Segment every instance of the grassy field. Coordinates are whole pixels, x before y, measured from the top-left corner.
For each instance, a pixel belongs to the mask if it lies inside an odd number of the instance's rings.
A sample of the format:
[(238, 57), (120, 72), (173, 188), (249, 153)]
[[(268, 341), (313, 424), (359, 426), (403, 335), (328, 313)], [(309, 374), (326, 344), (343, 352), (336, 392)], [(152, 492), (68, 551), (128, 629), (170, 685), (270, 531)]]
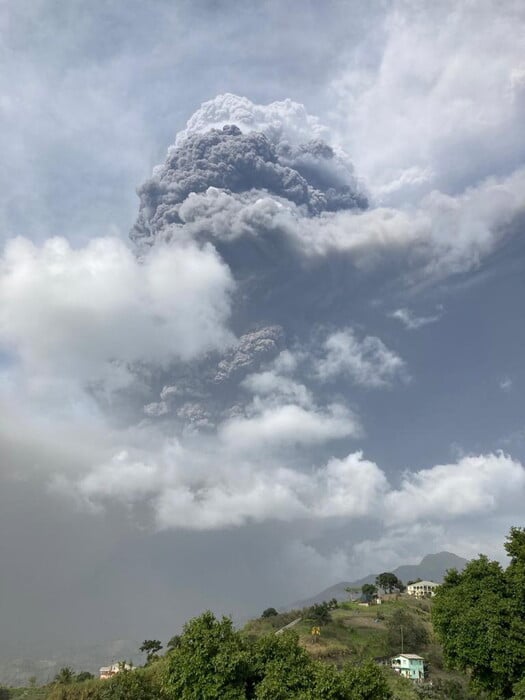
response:
[[(257, 636), (275, 631), (295, 618), (302, 617), (301, 621), (292, 628), (299, 634), (301, 643), (316, 658), (332, 659), (337, 662), (348, 660), (360, 661), (364, 659), (388, 656), (391, 651), (387, 643), (387, 621), (396, 609), (403, 608), (423, 623), (432, 638), (432, 628), (430, 622), (430, 602), (413, 600), (406, 597), (385, 602), (380, 606), (362, 607), (355, 603), (344, 603), (331, 612), (332, 621), (321, 627), (321, 635), (316, 640), (311, 634), (311, 630), (315, 623), (306, 618), (306, 611), (295, 611), (269, 618), (250, 621), (244, 628), (245, 633)], [(421, 650), (409, 650), (419, 653), (427, 649)]]

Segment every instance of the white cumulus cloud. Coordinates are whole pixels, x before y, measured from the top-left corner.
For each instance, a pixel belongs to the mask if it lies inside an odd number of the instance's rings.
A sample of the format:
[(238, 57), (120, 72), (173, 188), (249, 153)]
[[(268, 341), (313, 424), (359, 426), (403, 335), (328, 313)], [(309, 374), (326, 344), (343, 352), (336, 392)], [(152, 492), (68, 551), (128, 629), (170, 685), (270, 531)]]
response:
[(229, 270), (210, 245), (157, 246), (139, 261), (119, 239), (93, 239), (84, 247), (74, 248), (63, 238), (53, 238), (38, 246), (25, 239), (17, 238), (9, 242), (0, 261), (0, 342), (16, 354), (30, 372), (74, 376), (81, 380), (95, 380), (117, 371), (116, 366), (139, 362), (165, 365), (174, 359), (189, 360), (213, 349), (223, 348), (233, 339), (227, 327), (230, 310), (230, 296), (234, 286)]
[(186, 125), (186, 129), (180, 132), (177, 137), (178, 144), (191, 134), (198, 133), (203, 133), (213, 128), (221, 129), (225, 125), (233, 124), (237, 126), (243, 131), (260, 131), (273, 141), (286, 140), (293, 144), (303, 143), (316, 138), (326, 138), (329, 130), (320, 123), (319, 119), (309, 114), (303, 105), (289, 99), (273, 102), (266, 105), (256, 104), (247, 98), (229, 93), (225, 93), (203, 103), (199, 109), (191, 116)]
[(296, 404), (289, 403), (276, 406), (267, 406), (263, 404), (260, 411), (250, 416), (233, 418), (222, 425), (219, 434), (223, 441), (235, 449), (252, 449), (257, 445), (263, 444), (267, 446), (295, 444), (300, 445), (311, 445), (323, 443), (329, 440), (352, 436), (357, 438), (361, 433), (361, 426), (354, 414), (341, 404), (333, 404), (324, 409), (308, 409)]
[[(386, 538), (399, 537), (399, 543), (410, 535), (408, 528), (423, 527), (433, 530), (459, 526), (468, 518), (518, 518), (525, 493), (525, 468), (521, 463), (502, 453), (464, 456), (455, 463), (439, 465), (415, 471), (405, 471), (400, 486), (394, 486), (383, 469), (357, 451), (340, 458), (332, 458), (309, 471), (294, 466), (286, 457), (283, 439), (300, 438), (297, 423), (292, 431), (250, 432), (254, 425), (240, 437), (251, 441), (252, 451), (236, 449), (238, 434), (226, 431), (218, 441), (214, 438), (184, 443), (177, 440), (167, 440), (157, 450), (131, 448), (119, 451), (84, 474), (57, 479), (61, 489), (74, 494), (96, 508), (105, 503), (149, 504), (157, 527), (204, 530), (238, 526), (248, 522), (345, 519), (353, 520), (364, 519), (375, 528), (393, 528)], [(322, 429), (306, 444), (312, 444), (318, 439), (329, 440), (334, 434)], [(315, 429), (302, 412), (298, 412), (307, 433)], [(281, 450), (272, 450), (265, 442), (270, 440), (281, 441)], [(275, 422), (290, 412), (287, 406), (274, 414)], [(380, 538), (373, 546), (382, 547)]]
[(502, 453), (464, 457), (454, 464), (437, 465), (431, 468), (418, 471), (405, 473), (400, 488), (391, 491), (386, 498), (387, 519), (391, 522), (409, 522), (423, 519), (442, 520), (461, 516), (490, 514), (497, 510), (504, 510), (507, 506), (521, 504), (525, 488), (525, 469), (521, 463)]

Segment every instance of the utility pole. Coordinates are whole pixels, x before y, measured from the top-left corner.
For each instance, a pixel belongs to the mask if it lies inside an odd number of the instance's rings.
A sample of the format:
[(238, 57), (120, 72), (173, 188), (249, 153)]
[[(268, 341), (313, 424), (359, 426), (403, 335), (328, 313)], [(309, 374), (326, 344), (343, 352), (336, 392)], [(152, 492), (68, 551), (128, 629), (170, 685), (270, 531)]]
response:
[(401, 624), (400, 628), (401, 634), (401, 653), (404, 653), (404, 646), (403, 631), (403, 627)]

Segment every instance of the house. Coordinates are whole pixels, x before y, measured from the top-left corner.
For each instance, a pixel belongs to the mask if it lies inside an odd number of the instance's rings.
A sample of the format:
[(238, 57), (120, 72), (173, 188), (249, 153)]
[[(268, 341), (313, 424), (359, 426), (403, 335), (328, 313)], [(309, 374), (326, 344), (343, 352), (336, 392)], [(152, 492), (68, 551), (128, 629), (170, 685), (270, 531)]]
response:
[(421, 656), (414, 654), (399, 654), (399, 655), (391, 659), (391, 666), (393, 670), (404, 677), (417, 682), (422, 682), (424, 679), (424, 660)]
[(114, 663), (109, 666), (99, 668), (99, 679), (108, 679), (124, 670), (129, 671), (133, 669), (133, 667), (130, 663), (122, 662), (117, 662), (119, 663)]
[(432, 581), (418, 581), (407, 585), (407, 591), (408, 595), (413, 596), (417, 598), (429, 597), (433, 597), (437, 588), (439, 584)]

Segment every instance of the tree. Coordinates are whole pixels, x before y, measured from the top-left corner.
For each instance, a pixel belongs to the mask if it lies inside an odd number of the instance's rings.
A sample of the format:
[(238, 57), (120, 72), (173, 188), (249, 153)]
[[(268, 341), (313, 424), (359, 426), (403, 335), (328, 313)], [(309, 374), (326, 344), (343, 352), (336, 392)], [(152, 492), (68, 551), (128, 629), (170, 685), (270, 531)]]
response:
[(330, 604), (325, 601), (319, 604), (315, 604), (309, 608), (308, 613), (308, 618), (314, 622), (318, 625), (323, 625), (327, 624), (331, 621), (330, 608)]
[(219, 620), (209, 611), (191, 620), (185, 625), (179, 645), (171, 652), (169, 657), (166, 687), (169, 697), (178, 700), (215, 700), (220, 697), (226, 700), (242, 699), (246, 698), (246, 689), (251, 682), (252, 670), (251, 658), (247, 642), (234, 630), (231, 620), (225, 617)]
[(285, 700), (289, 698), (310, 697), (305, 694), (314, 688), (314, 669), (307, 653), (298, 643), (298, 635), (292, 631), (287, 631), (281, 635), (266, 636), (256, 641), (253, 648), (253, 659), (256, 682), (255, 697), (259, 700)]
[(407, 582), (407, 586), (412, 585), (416, 583), (418, 583), (422, 581), (423, 580), (419, 577), (414, 580), (410, 580)]
[[(510, 611), (510, 627), (508, 635), (508, 643), (513, 652), (513, 661), (518, 673), (520, 672), (525, 679), (525, 529), (512, 527), (504, 547), (510, 559), (510, 563), (505, 573), (507, 585), (508, 604)], [(517, 674), (513, 681), (522, 680)]]
[(141, 652), (146, 652), (147, 656), (146, 659), (146, 663), (150, 663), (158, 656), (158, 652), (162, 649), (162, 643), (158, 640), (145, 640), (141, 646), (140, 649)]
[(499, 564), (482, 555), (470, 562), (460, 574), (455, 569), (448, 571), (443, 584), (437, 589), (432, 612), (434, 628), (443, 646), (445, 659), (452, 667), (469, 672), (474, 687), (487, 691), (492, 698), (513, 698), (513, 686), (519, 684), (525, 676), (525, 529), (512, 528), (505, 545), (506, 550), (511, 559), (506, 571)]
[(83, 671), (76, 674), (75, 681), (78, 682), (83, 682), (85, 681), (94, 679), (94, 675), (91, 673), (87, 671)]
[(525, 700), (525, 677), (520, 681), (514, 685), (513, 690), (513, 697), (512, 695), (513, 700)]
[(170, 639), (166, 645), (168, 650), (170, 651), (176, 648), (180, 645), (181, 637), (180, 635), (175, 635), (170, 638)]
[(73, 671), (70, 667), (62, 667), (59, 672), (55, 675), (54, 682), (61, 685), (65, 685), (73, 683), (75, 679), (75, 675)]
[(278, 615), (278, 613), (276, 609), (272, 607), (271, 607), (264, 610), (261, 616), (263, 618), (267, 618)]
[(377, 588), (374, 584), (364, 583), (361, 589), (362, 594), (368, 601), (376, 597), (377, 597)]
[(376, 577), (376, 586), (386, 592), (391, 593), (395, 590), (399, 590), (400, 591), (404, 590), (404, 586), (402, 582), (398, 579), (396, 575), (391, 572), (383, 572)]
[(387, 622), (387, 640), (390, 653), (396, 654), (402, 651), (409, 653), (420, 653), (421, 647), (427, 644), (429, 640), (428, 632), (424, 624), (415, 617), (407, 609), (397, 608)]
[(369, 661), (359, 667), (348, 665), (343, 669), (343, 677), (345, 689), (347, 693), (344, 697), (353, 700), (389, 700), (393, 697), (385, 677), (380, 668), (373, 661)]

